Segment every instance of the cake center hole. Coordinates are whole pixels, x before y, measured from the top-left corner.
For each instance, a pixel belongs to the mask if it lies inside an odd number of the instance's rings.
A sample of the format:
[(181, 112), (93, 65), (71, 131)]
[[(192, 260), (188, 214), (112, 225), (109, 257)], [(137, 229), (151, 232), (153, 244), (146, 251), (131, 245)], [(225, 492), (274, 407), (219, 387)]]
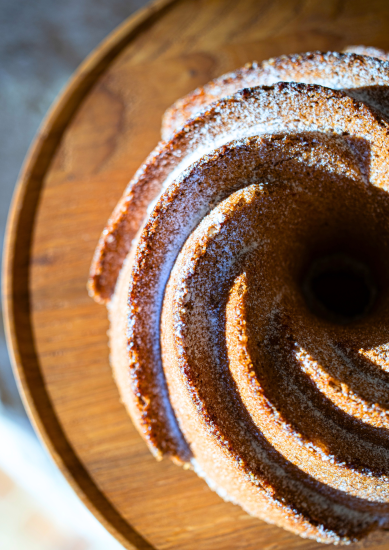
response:
[(370, 311), (375, 301), (377, 293), (377, 287), (369, 267), (360, 261), (346, 255), (336, 254), (315, 260), (310, 267), (303, 283), (303, 292), (309, 308), (315, 314), (329, 321), (341, 324), (345, 324), (361, 318)]

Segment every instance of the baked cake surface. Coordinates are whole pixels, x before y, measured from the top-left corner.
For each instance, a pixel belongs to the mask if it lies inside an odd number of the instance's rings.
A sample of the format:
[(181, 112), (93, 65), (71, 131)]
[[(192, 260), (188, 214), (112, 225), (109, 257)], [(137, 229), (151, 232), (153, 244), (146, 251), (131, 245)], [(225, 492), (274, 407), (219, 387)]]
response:
[[(387, 63), (388, 58), (385, 53), (374, 48), (367, 49), (363, 46), (352, 46), (347, 53), (329, 52), (325, 53), (317, 52), (282, 56), (260, 63), (250, 63), (238, 70), (219, 77), (181, 99), (166, 111), (163, 119), (162, 130), (162, 139), (168, 139), (189, 119), (197, 115), (205, 107), (216, 100), (233, 94), (243, 88), (261, 85), (271, 85), (280, 81), (290, 81), (317, 84), (335, 89), (343, 89), (354, 98), (365, 102), (376, 108), (385, 114), (389, 116), (388, 77), (389, 66)], [(384, 63), (368, 55), (374, 54), (387, 62)], [(356, 55), (352, 52), (359, 53), (363, 55)]]
[[(389, 128), (386, 103), (389, 65), (383, 61), (355, 54), (315, 53), (278, 58), (260, 66), (252, 65), (205, 87), (206, 103), (198, 91), (174, 105), (165, 118), (165, 132), (172, 132), (179, 119), (185, 122), (167, 142), (161, 142), (127, 188), (102, 235), (91, 270), (90, 291), (100, 301), (107, 303), (110, 320), (111, 362), (122, 399), (149, 448), (159, 458), (166, 456), (196, 472), (224, 497), (240, 505), (251, 514), (305, 536), (324, 542), (346, 543), (389, 524), (389, 361), (389, 294), (387, 286), (389, 271)], [(358, 313), (326, 310), (313, 291), (322, 274), (353, 273), (369, 296)], [(298, 80), (326, 81), (327, 87), (309, 83), (269, 82), (275, 74)], [(267, 71), (267, 81), (247, 88)], [(216, 87), (217, 101), (208, 101)]]

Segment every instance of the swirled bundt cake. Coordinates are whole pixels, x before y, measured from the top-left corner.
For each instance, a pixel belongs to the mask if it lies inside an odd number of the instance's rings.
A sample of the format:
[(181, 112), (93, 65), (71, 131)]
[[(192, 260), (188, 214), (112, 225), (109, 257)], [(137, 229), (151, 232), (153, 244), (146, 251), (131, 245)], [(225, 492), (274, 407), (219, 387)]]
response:
[[(89, 289), (98, 301), (107, 303), (110, 320), (111, 363), (122, 398), (136, 426), (157, 458), (165, 456), (193, 469), (226, 499), (242, 506), (248, 513), (320, 542), (346, 543), (379, 528), (389, 528), (389, 149), (387, 90), (389, 65), (383, 61), (354, 54), (318, 53), (280, 58), (263, 65), (246, 68), (195, 93), (173, 107), (165, 118), (165, 133), (173, 133), (169, 141), (161, 142), (132, 180), (103, 233), (92, 265)], [(284, 76), (288, 82), (273, 83)], [(216, 101), (209, 102), (214, 89)]]

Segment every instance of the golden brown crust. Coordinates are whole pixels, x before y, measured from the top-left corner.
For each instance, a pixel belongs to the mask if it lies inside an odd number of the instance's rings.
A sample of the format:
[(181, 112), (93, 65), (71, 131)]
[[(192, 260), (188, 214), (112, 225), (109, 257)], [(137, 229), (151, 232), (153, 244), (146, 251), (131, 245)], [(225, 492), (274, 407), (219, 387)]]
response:
[(222, 76), (197, 89), (183, 98), (174, 103), (164, 114), (162, 129), (162, 139), (169, 139), (187, 120), (196, 116), (203, 108), (222, 97), (234, 94), (241, 89), (261, 85), (271, 85), (280, 81), (290, 81), (317, 84), (335, 89), (349, 90), (352, 96), (369, 104), (374, 107), (380, 104), (384, 114), (388, 115), (387, 96), (380, 87), (389, 85), (389, 64), (377, 60), (364, 57), (366, 49), (362, 47), (363, 51), (357, 51), (358, 56), (353, 53), (323, 52), (311, 52), (300, 54), (287, 55), (265, 61), (261, 64), (251, 63), (240, 69)]
[(342, 51), (345, 53), (353, 53), (357, 54), (376, 58), (385, 61), (389, 61), (389, 53), (383, 50), (378, 48), (360, 45), (355, 46), (349, 46)]

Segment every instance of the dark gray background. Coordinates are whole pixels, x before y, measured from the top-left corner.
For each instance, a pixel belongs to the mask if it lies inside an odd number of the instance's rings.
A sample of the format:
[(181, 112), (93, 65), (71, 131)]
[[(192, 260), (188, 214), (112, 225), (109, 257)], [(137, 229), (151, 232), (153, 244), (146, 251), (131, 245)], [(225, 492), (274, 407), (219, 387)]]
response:
[[(0, 240), (2, 253), (5, 228), (8, 211), (18, 174), (29, 146), (46, 112), (81, 61), (119, 24), (136, 10), (147, 4), (147, 0), (0, 0)], [(23, 418), (24, 414), (13, 376), (4, 339), (3, 320), (0, 315), (0, 404), (9, 411)]]

